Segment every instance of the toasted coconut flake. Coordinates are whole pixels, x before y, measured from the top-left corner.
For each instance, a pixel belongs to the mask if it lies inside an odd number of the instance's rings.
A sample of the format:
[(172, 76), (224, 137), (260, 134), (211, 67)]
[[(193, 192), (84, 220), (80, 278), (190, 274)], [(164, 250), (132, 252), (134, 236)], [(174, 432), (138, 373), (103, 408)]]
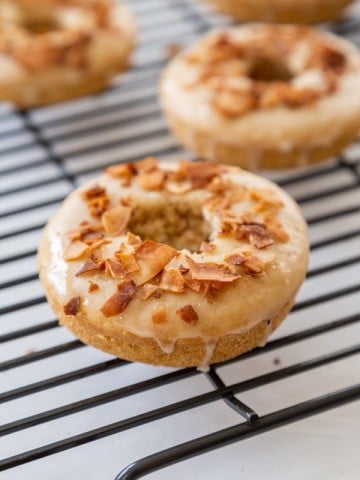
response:
[(126, 274), (128, 274), (136, 272), (140, 270), (140, 268), (136, 260), (134, 255), (130, 253), (125, 253), (120, 251), (116, 251), (115, 255), (117, 259), (121, 264)]
[(76, 296), (72, 298), (64, 305), (63, 310), (66, 316), (67, 315), (72, 316), (76, 316), (80, 308), (81, 298), (80, 296)]
[(250, 213), (246, 212), (243, 212), (243, 213), (239, 215), (235, 214), (232, 210), (227, 209), (223, 209), (221, 213), (221, 222), (236, 225), (262, 225), (259, 223), (254, 221), (254, 220)]
[(240, 240), (245, 238), (249, 239), (251, 245), (259, 249), (265, 248), (273, 244), (274, 240), (264, 225), (258, 224), (245, 224), (241, 225), (237, 232), (236, 237)]
[(109, 258), (105, 260), (105, 271), (109, 274), (114, 278), (120, 279), (124, 279), (126, 277), (126, 273), (121, 263), (114, 259)]
[(198, 321), (199, 319), (197, 314), (192, 305), (189, 304), (177, 310), (176, 309), (176, 314), (180, 316), (182, 320), (191, 325), (195, 325)]
[(229, 208), (231, 203), (229, 198), (227, 197), (223, 197), (218, 195), (214, 195), (214, 196), (209, 197), (204, 200), (203, 203), (207, 208), (208, 210), (213, 211), (221, 211), (221, 210)]
[(135, 169), (133, 168), (132, 164), (128, 163), (124, 164), (114, 165), (110, 167), (108, 167), (105, 171), (106, 173), (114, 178), (121, 179), (122, 181), (121, 185), (124, 187), (130, 186), (132, 181), (132, 179), (135, 173)]
[(252, 110), (256, 107), (256, 96), (252, 92), (246, 91), (242, 92), (242, 91), (233, 92), (230, 90), (224, 90), (217, 93), (213, 100), (212, 104), (215, 110), (221, 115), (228, 118), (232, 118), (240, 116), (245, 114)]
[(239, 203), (237, 202), (244, 201), (244, 200), (247, 193), (247, 188), (243, 186), (239, 186), (238, 184), (237, 188), (231, 191), (228, 198), (229, 198), (230, 204)]
[(102, 248), (105, 243), (100, 243), (101, 241), (98, 242), (93, 244), (92, 244), (90, 248), (90, 253), (89, 258), (96, 263), (99, 268), (102, 268), (104, 265), (104, 259), (102, 253)]
[(264, 216), (264, 222), (268, 230), (275, 238), (277, 240), (285, 243), (289, 241), (289, 235), (284, 229), (281, 223), (276, 216), (272, 214), (269, 214)]
[(130, 202), (130, 198), (128, 197), (121, 197), (120, 200), (120, 205), (127, 207), (130, 207), (131, 206)]
[(185, 159), (180, 159), (176, 170), (177, 171), (169, 173), (169, 179), (175, 181), (182, 182), (180, 181), (185, 181), (187, 178), (187, 174), (188, 166), (192, 164), (192, 163)]
[(155, 324), (162, 324), (167, 322), (167, 317), (166, 312), (164, 308), (161, 308), (152, 313), (152, 322)]
[(204, 293), (209, 303), (211, 303), (215, 298), (219, 291), (223, 289), (226, 284), (222, 282), (216, 281), (208, 281), (210, 282), (205, 282), (205, 288)]
[(102, 215), (106, 210), (108, 206), (109, 202), (109, 201), (108, 197), (104, 195), (93, 199), (88, 201), (88, 207), (90, 215), (97, 218), (102, 216)]
[(260, 202), (264, 209), (272, 208), (277, 209), (283, 207), (283, 203), (276, 195), (272, 190), (268, 189), (254, 189), (249, 192), (250, 199), (256, 202)]
[(246, 258), (240, 250), (235, 250), (229, 254), (224, 257), (225, 261), (235, 266), (241, 266), (246, 260)]
[(98, 223), (96, 224), (90, 224), (87, 220), (80, 223), (78, 228), (69, 231), (67, 235), (68, 235), (69, 239), (74, 241), (79, 240), (88, 244), (89, 244), (96, 240), (103, 237), (103, 229), (102, 225)]
[(89, 200), (106, 195), (106, 191), (105, 188), (98, 185), (95, 185), (95, 186), (88, 189), (83, 192), (83, 197), (85, 200)]
[(200, 252), (207, 253), (213, 253), (215, 252), (217, 248), (215, 244), (207, 242), (202, 242), (202, 243), (200, 246)]
[(107, 208), (109, 203), (109, 199), (106, 193), (105, 188), (98, 185), (96, 185), (82, 192), (82, 197), (87, 203), (88, 209), (91, 216), (96, 217), (100, 217), (104, 213)]
[(167, 245), (150, 240), (145, 240), (135, 249), (135, 257), (140, 269), (140, 272), (135, 272), (132, 277), (138, 286), (152, 279), (169, 263), (172, 258), (178, 254), (177, 250)]
[(243, 273), (248, 275), (257, 276), (262, 274), (264, 270), (264, 263), (258, 257), (254, 256), (249, 252), (239, 250), (235, 250), (225, 257), (225, 261), (226, 261), (236, 267), (238, 272)]
[(141, 244), (142, 242), (141, 238), (138, 236), (133, 234), (132, 232), (128, 231), (126, 236), (126, 240), (127, 244), (133, 246), (137, 246)]
[(133, 297), (136, 291), (136, 287), (135, 283), (131, 280), (125, 280), (117, 285), (117, 292), (110, 297), (104, 304), (100, 310), (105, 317), (110, 317), (118, 315), (124, 311)]
[(146, 157), (142, 160), (135, 163), (134, 166), (137, 172), (147, 172), (145, 173), (151, 172), (158, 169), (159, 165), (158, 166), (158, 161), (155, 157), (149, 156), (150, 157)]
[(212, 181), (207, 185), (206, 189), (210, 192), (214, 194), (223, 196), (225, 195), (227, 190), (225, 181), (221, 178), (217, 176), (212, 179)]
[(261, 275), (264, 271), (264, 265), (262, 261), (257, 257), (255, 256), (251, 256), (247, 258), (246, 257), (245, 263), (244, 261), (243, 267), (246, 273), (250, 275), (257, 276)]
[(185, 267), (181, 264), (178, 268), (180, 273), (183, 275), (189, 272), (190, 269), (186, 267)]
[(149, 172), (140, 172), (137, 178), (139, 186), (143, 189), (149, 191), (159, 191), (163, 189), (165, 183), (166, 175), (164, 171), (160, 170), (157, 170)]
[(347, 59), (344, 53), (329, 46), (323, 46), (321, 58), (322, 64), (325, 69), (331, 70), (338, 74), (343, 73), (347, 63)]
[(161, 298), (162, 292), (158, 285), (156, 285), (147, 283), (143, 285), (142, 285), (139, 290), (140, 296), (142, 300), (146, 300), (153, 296), (153, 297), (157, 298)]
[(84, 275), (90, 273), (91, 273), (102, 270), (101, 269), (97, 262), (96, 262), (90, 258), (88, 259), (87, 259), (80, 269), (77, 271), (75, 275), (76, 277)]
[(78, 240), (76, 240), (72, 242), (65, 248), (64, 253), (64, 259), (67, 261), (76, 260), (82, 257), (87, 252), (89, 248), (87, 244)]
[(87, 259), (80, 269), (76, 272), (75, 276), (80, 276), (90, 272), (93, 272), (98, 270), (98, 265), (93, 260), (89, 259)]
[(131, 178), (134, 172), (130, 164), (126, 163), (127, 164), (119, 164), (111, 166), (107, 168), (106, 167), (105, 173), (115, 178)]
[(204, 283), (203, 281), (195, 280), (191, 278), (188, 276), (184, 276), (184, 280), (186, 287), (198, 293), (199, 293), (204, 285)]
[[(254, 221), (250, 214), (245, 212), (240, 215), (235, 214), (234, 212), (228, 209), (223, 209), (220, 214), (221, 228), (221, 233), (225, 234), (229, 233), (233, 235), (234, 233), (238, 232), (240, 227), (243, 225), (263, 225)], [(238, 238), (246, 237), (245, 232), (246, 231), (242, 231)]]
[(102, 232), (98, 231), (90, 231), (88, 232), (83, 234), (82, 237), (82, 241), (89, 245), (91, 245), (98, 242), (99, 240), (103, 239), (104, 235)]
[(239, 275), (231, 271), (228, 267), (224, 265), (211, 262), (202, 263), (194, 262), (190, 257), (186, 256), (186, 261), (189, 266), (191, 278), (194, 280), (203, 281), (218, 281), (224, 283), (232, 282), (240, 277)]
[(208, 162), (194, 163), (187, 162), (185, 166), (185, 174), (187, 179), (191, 184), (194, 189), (207, 187), (210, 182), (216, 177), (220, 175), (221, 169), (218, 164)]
[(98, 284), (90, 280), (89, 279), (88, 286), (88, 291), (89, 293), (93, 293), (95, 291), (99, 290), (99, 288), (100, 288)]
[(99, 256), (102, 249), (103, 246), (111, 243), (111, 241), (103, 238), (100, 238), (89, 245), (89, 250), (92, 255), (95, 252), (99, 252), (98, 254)]
[(116, 236), (121, 234), (126, 228), (130, 219), (132, 210), (131, 207), (119, 205), (103, 213), (101, 220), (103, 226), (107, 234), (112, 236)]
[(178, 268), (170, 268), (163, 271), (160, 282), (160, 288), (167, 291), (179, 293), (184, 291), (185, 287), (185, 283), (182, 275)]

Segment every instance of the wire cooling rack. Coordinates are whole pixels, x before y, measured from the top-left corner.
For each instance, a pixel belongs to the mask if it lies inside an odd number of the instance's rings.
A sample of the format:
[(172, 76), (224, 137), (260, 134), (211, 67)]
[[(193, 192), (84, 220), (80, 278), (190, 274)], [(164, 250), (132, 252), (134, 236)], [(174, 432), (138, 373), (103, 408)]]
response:
[[(309, 274), (290, 317), (266, 346), (237, 359), (213, 366), (206, 375), (191, 369), (175, 370), (128, 363), (85, 346), (60, 327), (46, 303), (36, 272), (35, 256), (41, 228), (62, 200), (75, 186), (93, 176), (110, 163), (141, 158), (150, 154), (170, 161), (184, 154), (168, 131), (157, 104), (156, 87), (160, 71), (174, 45), (188, 45), (209, 27), (226, 23), (224, 18), (208, 11), (199, 3), (182, 0), (133, 0), (132, 5), (138, 17), (141, 39), (132, 70), (120, 77), (110, 90), (94, 97), (25, 112), (2, 106), (0, 113), (0, 462), (1, 479), (76, 479), (134, 479), (146, 474), (152, 479), (209, 478), (285, 478), (290, 479), (317, 478), (352, 479), (358, 474), (359, 416), (360, 380), (359, 376), (360, 342), (360, 145), (354, 144), (341, 157), (308, 169), (268, 174), (298, 200), (309, 223), (312, 255)], [(332, 28), (360, 44), (360, 18), (353, 16)], [(217, 449), (212, 454), (196, 455)]]

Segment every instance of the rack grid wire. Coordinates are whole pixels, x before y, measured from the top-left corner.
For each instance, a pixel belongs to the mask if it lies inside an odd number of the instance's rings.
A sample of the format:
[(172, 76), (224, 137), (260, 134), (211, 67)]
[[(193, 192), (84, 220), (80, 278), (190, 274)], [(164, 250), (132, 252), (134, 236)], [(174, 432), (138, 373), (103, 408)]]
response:
[[(134, 0), (131, 5), (137, 15), (141, 40), (134, 59), (134, 68), (118, 78), (112, 87), (99, 95), (25, 112), (3, 105), (0, 112), (0, 364), (0, 470), (10, 478), (50, 478), (41, 472), (53, 471), (52, 478), (102, 478), (133, 479), (158, 471), (156, 478), (175, 478), (177, 474), (161, 477), (159, 469), (212, 450), (247, 439), (301, 420), (307, 426), (305, 419), (360, 400), (358, 365), (360, 354), (360, 145), (355, 143), (340, 157), (310, 168), (267, 174), (298, 200), (310, 226), (311, 254), (310, 270), (290, 317), (264, 348), (259, 348), (239, 358), (214, 366), (205, 374), (193, 369), (176, 370), (133, 364), (109, 356), (84, 345), (59, 326), (46, 303), (36, 272), (35, 257), (40, 232), (48, 218), (72, 189), (111, 163), (134, 160), (151, 154), (170, 161), (186, 154), (169, 133), (158, 107), (156, 93), (159, 74), (174, 45), (187, 46), (210, 27), (226, 24), (227, 20), (204, 7), (200, 2), (185, 0)], [(360, 45), (360, 20), (355, 11), (351, 17), (329, 28)], [(96, 464), (104, 462), (110, 465), (101, 475)], [(61, 463), (48, 462), (60, 455)]]

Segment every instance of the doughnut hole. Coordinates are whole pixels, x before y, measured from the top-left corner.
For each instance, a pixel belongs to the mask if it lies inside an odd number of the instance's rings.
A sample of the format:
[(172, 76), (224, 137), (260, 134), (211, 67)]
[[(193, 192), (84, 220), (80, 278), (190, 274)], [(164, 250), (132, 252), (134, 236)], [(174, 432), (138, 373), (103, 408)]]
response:
[(42, 34), (62, 29), (61, 20), (54, 6), (50, 3), (46, 4), (45, 1), (41, 8), (31, 8), (25, 4), (23, 8), (18, 8), (14, 5), (2, 9), (0, 19), (5, 23), (14, 23), (23, 29), (35, 35)]
[(46, 19), (48, 20), (44, 20), (36, 21), (34, 20), (27, 22), (24, 23), (23, 26), (26, 30), (34, 34), (42, 34), (57, 30), (61, 28), (58, 22), (55, 21), (55, 19)]
[(148, 204), (133, 204), (133, 213), (128, 227), (131, 232), (140, 236), (143, 240), (148, 239), (167, 244), (179, 250), (183, 249), (187, 249), (192, 252), (199, 251), (201, 243), (208, 240), (211, 232), (211, 226), (204, 218), (202, 214), (200, 205), (191, 204), (186, 202), (182, 203), (177, 202), (166, 199), (166, 200)]
[(275, 81), (288, 82), (292, 80), (294, 76), (288, 67), (283, 61), (265, 57), (256, 57), (251, 62), (248, 75), (252, 79), (256, 81), (265, 82), (273, 82)]

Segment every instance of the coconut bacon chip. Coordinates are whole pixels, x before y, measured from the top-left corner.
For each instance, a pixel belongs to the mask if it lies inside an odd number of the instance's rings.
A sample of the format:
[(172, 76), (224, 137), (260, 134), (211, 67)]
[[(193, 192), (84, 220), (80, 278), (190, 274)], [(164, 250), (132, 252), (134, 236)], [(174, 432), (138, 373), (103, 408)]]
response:
[(76, 316), (80, 308), (81, 299), (80, 296), (76, 296), (72, 298), (64, 305), (63, 310), (66, 316), (67, 315), (72, 316)]
[(158, 285), (151, 284), (147, 283), (143, 285), (142, 285), (139, 290), (140, 296), (142, 300), (146, 300), (153, 296), (155, 298), (160, 298), (162, 294), (162, 292)]
[(75, 275), (76, 277), (81, 276), (88, 273), (91, 273), (102, 270), (101, 266), (91, 258), (88, 258), (82, 266), (76, 273)]
[(101, 222), (107, 234), (114, 236), (120, 235), (126, 228), (130, 219), (132, 210), (131, 207), (127, 206), (120, 205), (103, 213), (101, 218)]
[(73, 241), (78, 240), (83, 242), (87, 244), (91, 244), (99, 239), (103, 238), (103, 228), (100, 223), (94, 224), (90, 224), (87, 220), (80, 223), (78, 228), (69, 231), (68, 234), (69, 239)]
[(89, 247), (87, 244), (81, 241), (77, 240), (76, 240), (74, 241), (73, 241), (65, 248), (64, 253), (64, 259), (67, 261), (75, 260), (80, 258), (88, 251)]
[(131, 164), (127, 163), (125, 164), (119, 164), (111, 166), (105, 169), (105, 173), (115, 178), (122, 178), (127, 179), (131, 178), (134, 173), (134, 170)]
[(99, 290), (99, 288), (100, 288), (98, 284), (90, 280), (88, 283), (88, 291), (89, 293), (93, 293), (95, 291)]
[(131, 276), (137, 285), (141, 285), (155, 277), (170, 261), (175, 256), (178, 254), (177, 250), (165, 244), (156, 242), (151, 240), (145, 240), (135, 249), (135, 257), (140, 270), (131, 275)]
[(244, 224), (246, 225), (241, 225), (237, 232), (236, 237), (240, 240), (245, 238), (249, 238), (250, 244), (256, 248), (261, 249), (271, 245), (275, 242), (272, 236), (268, 231), (265, 225), (257, 224)]
[(175, 268), (171, 268), (164, 270), (164, 271), (161, 277), (160, 284), (160, 288), (167, 291), (179, 293), (184, 291), (185, 287), (185, 282), (183, 277), (179, 269)]
[(202, 242), (202, 243), (200, 246), (200, 252), (207, 253), (213, 253), (215, 252), (217, 248), (215, 244), (207, 242)]
[(187, 305), (183, 307), (177, 310), (176, 309), (176, 314), (178, 314), (181, 318), (183, 320), (187, 323), (191, 325), (195, 325), (198, 321), (199, 319), (197, 314), (192, 305)]
[(200, 188), (207, 187), (211, 181), (221, 173), (219, 165), (213, 163), (209, 163), (205, 162), (197, 163), (184, 162), (182, 167), (185, 171), (186, 178), (191, 184), (193, 188)]
[(166, 312), (164, 308), (162, 308), (152, 313), (152, 322), (155, 324), (161, 324), (166, 322), (167, 321), (167, 317)]
[(255, 256), (251, 256), (247, 258), (243, 264), (244, 269), (247, 274), (255, 276), (261, 275), (264, 271), (264, 265), (262, 261), (258, 258)]
[(191, 278), (194, 280), (205, 281), (217, 281), (223, 283), (233, 282), (235, 280), (239, 278), (239, 275), (230, 270), (227, 266), (210, 262), (202, 263), (194, 262), (191, 258), (187, 256), (186, 261), (190, 269)]
[(264, 222), (268, 230), (276, 239), (277, 240), (284, 243), (289, 241), (289, 235), (284, 229), (281, 223), (276, 216), (272, 214), (267, 214), (269, 215), (264, 215)]
[(142, 242), (141, 238), (138, 236), (133, 234), (132, 232), (128, 231), (126, 236), (126, 240), (127, 244), (134, 246), (137, 246), (141, 244)]
[(137, 178), (139, 186), (143, 189), (149, 191), (159, 191), (163, 189), (165, 183), (166, 175), (164, 171), (160, 170), (157, 170), (149, 172), (140, 172)]
[(133, 273), (140, 270), (140, 268), (136, 260), (134, 255), (130, 253), (125, 253), (121, 251), (116, 251), (115, 254), (116, 259), (120, 262), (126, 274)]
[(243, 265), (246, 260), (246, 257), (240, 251), (236, 250), (225, 256), (225, 261), (235, 266), (239, 266)]
[(121, 263), (116, 260), (117, 259), (114, 260), (109, 258), (105, 260), (105, 269), (107, 273), (111, 275), (111, 277), (119, 279), (123, 279), (126, 277), (126, 273)]
[(261, 189), (257, 188), (259, 189), (254, 189), (249, 192), (250, 199), (256, 202), (259, 202), (259, 208), (263, 210), (271, 209), (281, 209), (284, 205), (282, 201), (281, 201), (271, 189)]
[(150, 157), (145, 157), (143, 160), (139, 161), (134, 165), (135, 169), (139, 172), (151, 172), (158, 169), (158, 161), (155, 157), (149, 156)]
[(136, 287), (135, 283), (131, 280), (125, 280), (117, 286), (117, 292), (110, 297), (103, 305), (100, 310), (105, 317), (111, 317), (119, 314), (123, 312), (126, 308), (134, 295), (136, 291)]
[(105, 212), (107, 208), (109, 203), (109, 199), (106, 193), (106, 189), (100, 186), (96, 185), (89, 189), (82, 192), (82, 198), (86, 201), (90, 215), (94, 217), (100, 217)]
[(106, 191), (105, 188), (98, 185), (95, 185), (95, 186), (88, 189), (83, 192), (83, 198), (86, 200), (91, 200), (98, 197), (105, 195), (106, 195)]

